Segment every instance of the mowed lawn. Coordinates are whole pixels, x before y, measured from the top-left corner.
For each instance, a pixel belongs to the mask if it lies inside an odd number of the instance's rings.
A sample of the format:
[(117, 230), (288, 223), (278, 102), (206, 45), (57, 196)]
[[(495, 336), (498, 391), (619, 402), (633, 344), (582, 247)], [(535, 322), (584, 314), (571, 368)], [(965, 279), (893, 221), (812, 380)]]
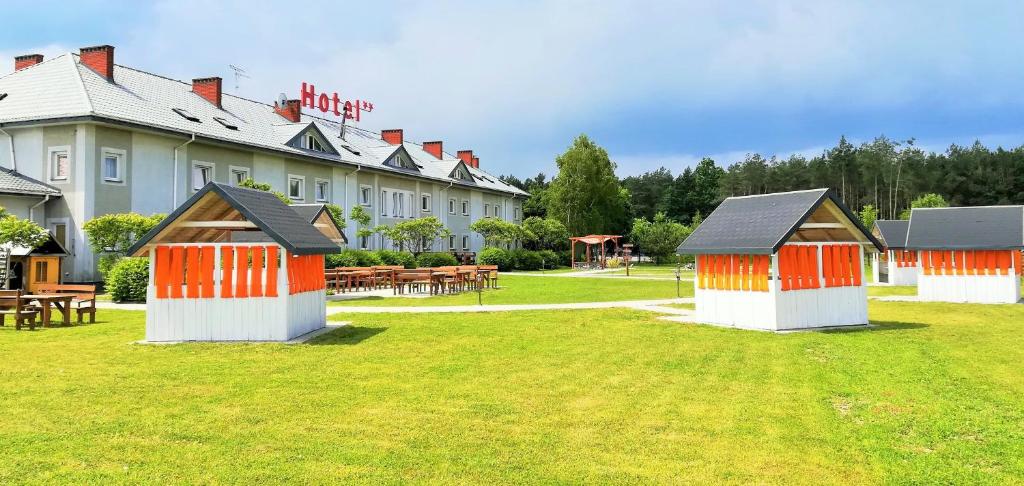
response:
[(776, 334), (665, 322), (641, 311), (611, 310), (419, 315), (415, 314), (338, 315), (352, 324), (307, 345), (253, 344), (132, 345), (143, 337), (143, 312), (102, 310), (98, 324), (29, 332), (0, 327), (0, 483), (375, 483), (666, 483), (1018, 483), (1024, 480), (1024, 307), (871, 302), (869, 311), (877, 328), (845, 332)]
[[(476, 305), (479, 297), (483, 304), (538, 304), (666, 299), (677, 298), (676, 281), (644, 280), (624, 280), (608, 278), (527, 276), (519, 275), (500, 275), (498, 289), (485, 289), (478, 298), (477, 292), (469, 292), (420, 298), (371, 297), (332, 302), (331, 305), (377, 306), (421, 306)], [(683, 280), (679, 287), (679, 296), (693, 297), (693, 282)], [(359, 292), (345, 295), (359, 296)]]

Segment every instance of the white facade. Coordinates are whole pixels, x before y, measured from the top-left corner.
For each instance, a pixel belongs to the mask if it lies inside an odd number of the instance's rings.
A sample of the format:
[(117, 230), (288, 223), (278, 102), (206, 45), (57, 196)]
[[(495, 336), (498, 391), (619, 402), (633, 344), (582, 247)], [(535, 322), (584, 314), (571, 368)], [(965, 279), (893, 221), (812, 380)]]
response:
[(1018, 303), (1021, 298), (1020, 288), (1021, 284), (1021, 277), (1012, 273), (1005, 275), (918, 275), (918, 296), (920, 300), (934, 302), (1009, 304)]
[[(880, 253), (876, 253), (872, 255), (872, 259), (873, 281), (879, 285), (908, 286), (917, 285), (917, 279), (921, 268), (917, 265), (900, 267), (894, 255), (894, 251), (888, 249), (888, 257), (884, 263), (880, 257)], [(880, 269), (883, 264), (887, 271), (887, 281), (882, 282)]]

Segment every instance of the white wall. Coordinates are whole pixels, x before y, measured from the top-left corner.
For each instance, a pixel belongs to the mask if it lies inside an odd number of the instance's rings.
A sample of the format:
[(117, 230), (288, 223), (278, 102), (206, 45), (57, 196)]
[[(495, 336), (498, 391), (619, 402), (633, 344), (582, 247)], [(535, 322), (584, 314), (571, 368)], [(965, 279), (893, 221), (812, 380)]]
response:
[(1008, 304), (1017, 303), (1020, 299), (1020, 277), (1013, 274), (1013, 268), (1008, 275), (918, 275), (918, 295), (920, 300), (961, 303), (1004, 303)]
[[(150, 135), (142, 132), (132, 132), (132, 156), (131, 207), (133, 212), (145, 215), (156, 213), (169, 213), (175, 209), (173, 204), (174, 148), (182, 142), (170, 138)], [(179, 172), (181, 165), (187, 165), (185, 150), (179, 150)], [(184, 181), (179, 179), (179, 187), (183, 188)], [(167, 181), (159, 185), (155, 181)]]

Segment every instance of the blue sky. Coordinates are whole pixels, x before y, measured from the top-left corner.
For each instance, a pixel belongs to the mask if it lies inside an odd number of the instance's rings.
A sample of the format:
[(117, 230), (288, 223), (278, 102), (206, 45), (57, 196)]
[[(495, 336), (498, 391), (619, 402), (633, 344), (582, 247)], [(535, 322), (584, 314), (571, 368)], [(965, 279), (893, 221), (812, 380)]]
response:
[(206, 1), (132, 2), (78, 1), (73, 4), (9, 1), (2, 5), (5, 29), (0, 30), (0, 72), (10, 71), (15, 55), (37, 51), (50, 56), (94, 44), (116, 45), (117, 62), (180, 79), (220, 75), (228, 92), (236, 91), (228, 63), (245, 67), (253, 77), (242, 80), (238, 95), (269, 102), (282, 92), (296, 97), (302, 80), (349, 97), (373, 100), (377, 108), (360, 124), (369, 129), (404, 128), (412, 141), (443, 140), (448, 151), (472, 147), (488, 171), (526, 176), (554, 172), (554, 159), (578, 133), (587, 133), (608, 150), (623, 176), (665, 166), (676, 172), (706, 155), (728, 164), (751, 152), (766, 154), (817, 153), (841, 137), (863, 142), (881, 134), (897, 139), (916, 138), (918, 145), (941, 152), (950, 144), (1024, 145), (1024, 32), (1019, 28), (1024, 2), (852, 2), (846, 1), (652, 2), (234, 2)]

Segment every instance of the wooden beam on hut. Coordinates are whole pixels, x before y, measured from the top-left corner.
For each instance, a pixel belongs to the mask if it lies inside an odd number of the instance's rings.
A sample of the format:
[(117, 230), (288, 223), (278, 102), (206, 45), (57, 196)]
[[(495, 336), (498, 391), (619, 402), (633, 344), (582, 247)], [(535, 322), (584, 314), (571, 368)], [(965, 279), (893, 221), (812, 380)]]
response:
[(183, 221), (177, 224), (179, 227), (194, 228), (212, 228), (235, 229), (241, 229), (258, 228), (255, 224), (249, 221)]

